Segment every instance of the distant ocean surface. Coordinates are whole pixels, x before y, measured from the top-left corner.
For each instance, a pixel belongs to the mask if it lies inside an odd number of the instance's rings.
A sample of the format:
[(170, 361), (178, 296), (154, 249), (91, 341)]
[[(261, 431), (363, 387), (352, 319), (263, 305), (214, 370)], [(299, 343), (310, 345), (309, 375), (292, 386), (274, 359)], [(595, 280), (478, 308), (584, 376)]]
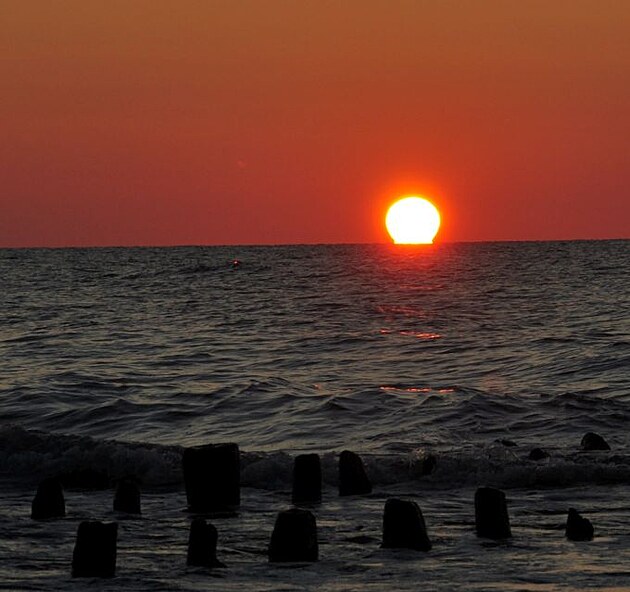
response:
[[(114, 521), (110, 491), (67, 490), (68, 517), (41, 523), (30, 520), (30, 503), (38, 481), (46, 476), (91, 468), (115, 478), (134, 473), (143, 482), (143, 519), (121, 521), (117, 578), (102, 584), (104, 589), (191, 590), (386, 590), (543, 590), (630, 589), (630, 240), (611, 241), (443, 244), (427, 246), (358, 245), (0, 250), (0, 481), (4, 499), (0, 516), (0, 589), (81, 589), (86, 581), (71, 580), (69, 566), (77, 523), (89, 517)], [(217, 442), (238, 442), (242, 453), (243, 506), (238, 518), (217, 520), (220, 557), (229, 567), (211, 572), (185, 568), (188, 525), (181, 475), (182, 447)], [(324, 501), (315, 511), (320, 529), (320, 562), (287, 570), (268, 565), (265, 554), (276, 512), (290, 506), (292, 457), (305, 451), (321, 453), (325, 480)], [(383, 501), (392, 496), (410, 497), (422, 507), (435, 548), (428, 555), (379, 549)], [(475, 537), (472, 498), (479, 485), (501, 486), (509, 497), (514, 537), (509, 544), (491, 545)], [(336, 491), (336, 455), (346, 448), (362, 455), (375, 489), (367, 498), (338, 498)], [(567, 508), (575, 507), (594, 522), (596, 537), (592, 543), (571, 543), (563, 537)], [(581, 452), (580, 440), (588, 430), (601, 434), (611, 446), (611, 452)], [(527, 457), (532, 448), (542, 447), (550, 457), (536, 462)]]

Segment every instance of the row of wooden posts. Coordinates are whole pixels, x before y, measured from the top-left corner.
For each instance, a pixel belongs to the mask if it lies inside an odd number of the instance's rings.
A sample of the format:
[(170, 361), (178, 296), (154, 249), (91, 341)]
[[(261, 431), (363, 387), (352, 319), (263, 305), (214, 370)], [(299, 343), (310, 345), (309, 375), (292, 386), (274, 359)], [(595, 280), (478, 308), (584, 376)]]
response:
[[(183, 472), (189, 512), (198, 514), (227, 516), (234, 513), (240, 504), (240, 453), (237, 444), (216, 444), (185, 449), (183, 457)], [(278, 513), (269, 545), (268, 556), (270, 562), (310, 562), (318, 560), (318, 542), (315, 516), (306, 508), (295, 508)], [(72, 577), (114, 577), (116, 564), (117, 524), (86, 520), (79, 525), (73, 554)], [(383, 521), (382, 548), (404, 548), (427, 552), (431, 546), (421, 509), (414, 501), (392, 498), (385, 502)], [(494, 539), (503, 539), (512, 536), (505, 495), (501, 490), (482, 486), (475, 493), (475, 521), (477, 536)], [(292, 500), (294, 505), (318, 504), (321, 500), (321, 468), (319, 454), (303, 454), (294, 459)], [(187, 563), (194, 566), (217, 567), (224, 565), (216, 558), (217, 529), (202, 518), (195, 518), (190, 525)], [(345, 450), (339, 457), (339, 495), (362, 495), (371, 493), (372, 487), (360, 456)], [(32, 518), (41, 519), (65, 516), (65, 501), (62, 486), (58, 479), (52, 478), (41, 482), (32, 504)], [(118, 483), (114, 500), (114, 511), (140, 514), (140, 488), (135, 480), (125, 479)], [(594, 528), (589, 521), (570, 508), (567, 521), (566, 536), (573, 540), (591, 540)]]

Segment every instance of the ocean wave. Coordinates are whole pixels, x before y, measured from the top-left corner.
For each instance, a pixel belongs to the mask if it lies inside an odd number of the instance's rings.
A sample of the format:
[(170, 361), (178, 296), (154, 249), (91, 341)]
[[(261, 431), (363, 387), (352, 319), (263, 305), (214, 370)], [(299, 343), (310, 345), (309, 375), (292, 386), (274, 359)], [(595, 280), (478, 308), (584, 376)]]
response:
[[(387, 454), (362, 453), (368, 475), (376, 486), (416, 482), (418, 487), (440, 489), (467, 486), (490, 485), (504, 488), (527, 487), (564, 487), (593, 483), (627, 483), (630, 479), (630, 454), (613, 452), (585, 452), (578, 449), (550, 449), (548, 458), (536, 461), (529, 459), (529, 448), (515, 446), (509, 441), (496, 441), (484, 446), (465, 446), (439, 450), (428, 447), (410, 449), (402, 442), (400, 452)], [(138, 442), (134, 443), (30, 430), (17, 426), (6, 426), (0, 429), (0, 472), (5, 480), (31, 484), (50, 476), (99, 475), (112, 482), (123, 477), (134, 476), (146, 487), (182, 486), (181, 460), (184, 447)], [(244, 486), (270, 490), (286, 489), (291, 486), (294, 453), (283, 451), (267, 452), (241, 451), (241, 481)], [(321, 454), (323, 480), (330, 488), (337, 485), (338, 451)]]
[(31, 430), (48, 430), (53, 425), (56, 432), (126, 441), (132, 440), (189, 446), (213, 440), (238, 442), (247, 450), (275, 451), (311, 450), (326, 453), (348, 446), (374, 454), (397, 452), (401, 441), (408, 451), (424, 445), (440, 451), (457, 446), (484, 446), (498, 438), (514, 439), (522, 445), (560, 446), (569, 449), (578, 443), (582, 433), (593, 430), (601, 432), (620, 450), (630, 444), (626, 428), (630, 415), (630, 404), (626, 395), (595, 388), (582, 392), (511, 394), (448, 383), (434, 383), (417, 381), (391, 382), (341, 389), (327, 382), (311, 384), (282, 378), (244, 379), (223, 384), (216, 374), (199, 375), (184, 388), (178, 375), (173, 379), (171, 388), (161, 387), (159, 396), (147, 395), (147, 387), (141, 388), (129, 379), (108, 380), (77, 374), (74, 386), (66, 375), (43, 391), (24, 385), (5, 392), (0, 402), (0, 410), (5, 422)]

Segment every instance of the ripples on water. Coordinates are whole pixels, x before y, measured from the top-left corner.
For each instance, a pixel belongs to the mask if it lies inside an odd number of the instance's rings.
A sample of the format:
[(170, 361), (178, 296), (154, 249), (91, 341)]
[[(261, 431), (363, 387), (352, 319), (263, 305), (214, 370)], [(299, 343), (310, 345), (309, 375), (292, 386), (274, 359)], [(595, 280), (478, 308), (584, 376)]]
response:
[[(0, 568), (1, 589), (69, 589), (68, 561), (77, 522), (88, 517), (119, 519), (108, 510), (110, 493), (69, 492), (69, 517), (53, 526), (28, 520), (33, 483), (45, 475), (91, 466), (117, 477), (133, 472), (144, 482), (145, 519), (120, 523), (119, 575), (110, 589), (319, 589), (325, 584), (330, 590), (416, 590), (419, 578), (437, 590), (537, 590), (626, 589), (630, 576), (623, 567), (630, 557), (627, 527), (630, 514), (617, 500), (628, 498), (630, 390), (630, 241), (458, 244), (417, 248), (382, 246), (218, 247), (207, 248), (23, 250), (1, 250), (2, 311), (0, 321), (0, 476), (6, 496), (0, 519), (0, 554), (12, 559)], [(220, 553), (230, 568), (214, 577), (181, 568), (188, 526), (181, 488), (181, 446), (220, 441), (237, 441), (243, 453), (244, 509), (238, 521), (218, 521)], [(314, 568), (284, 571), (267, 565), (264, 556), (275, 511), (286, 508), (293, 454), (303, 449), (322, 452), (326, 502), (316, 510), (323, 560)], [(393, 555), (378, 549), (382, 504), (389, 495), (410, 495), (422, 504), (435, 548), (427, 557)], [(471, 534), (473, 489), (482, 483), (508, 488), (515, 541), (499, 546), (480, 542)], [(356, 501), (335, 498), (336, 453), (346, 447), (362, 452), (376, 489), (373, 496)], [(576, 505), (595, 521), (597, 541), (582, 547), (566, 542), (561, 534), (567, 507)], [(612, 445), (612, 453), (580, 453), (579, 438), (589, 430), (600, 431)], [(532, 446), (544, 446), (552, 456), (539, 463), (526, 459)], [(438, 457), (434, 473), (422, 474), (427, 455)], [(47, 546), (47, 563), (32, 550)], [(496, 441), (514, 440), (515, 448)], [(243, 264), (232, 270), (234, 257)]]
[[(565, 440), (591, 425), (616, 431), (628, 417), (630, 349), (630, 242), (452, 244), (425, 247), (375, 246), (218, 247), (206, 248), (25, 250), (0, 250), (0, 268), (3, 280), (3, 312), (1, 323), (0, 413), (5, 422), (64, 433), (189, 445), (214, 437), (232, 438), (253, 449), (339, 448), (347, 442), (364, 449), (385, 450), (395, 439), (440, 444), (456, 439), (480, 440), (501, 431), (527, 439)], [(243, 262), (237, 271), (229, 264), (235, 256)], [(625, 442), (625, 432), (611, 434)]]

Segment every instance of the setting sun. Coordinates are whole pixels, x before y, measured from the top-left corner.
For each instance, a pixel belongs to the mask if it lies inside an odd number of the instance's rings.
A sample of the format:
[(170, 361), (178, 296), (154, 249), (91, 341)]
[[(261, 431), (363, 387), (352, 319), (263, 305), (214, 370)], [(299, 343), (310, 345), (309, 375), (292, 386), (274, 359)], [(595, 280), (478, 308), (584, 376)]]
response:
[(398, 200), (391, 205), (386, 215), (385, 224), (390, 235), (396, 244), (431, 244), (440, 226), (440, 215), (436, 207), (425, 198), (410, 196)]

